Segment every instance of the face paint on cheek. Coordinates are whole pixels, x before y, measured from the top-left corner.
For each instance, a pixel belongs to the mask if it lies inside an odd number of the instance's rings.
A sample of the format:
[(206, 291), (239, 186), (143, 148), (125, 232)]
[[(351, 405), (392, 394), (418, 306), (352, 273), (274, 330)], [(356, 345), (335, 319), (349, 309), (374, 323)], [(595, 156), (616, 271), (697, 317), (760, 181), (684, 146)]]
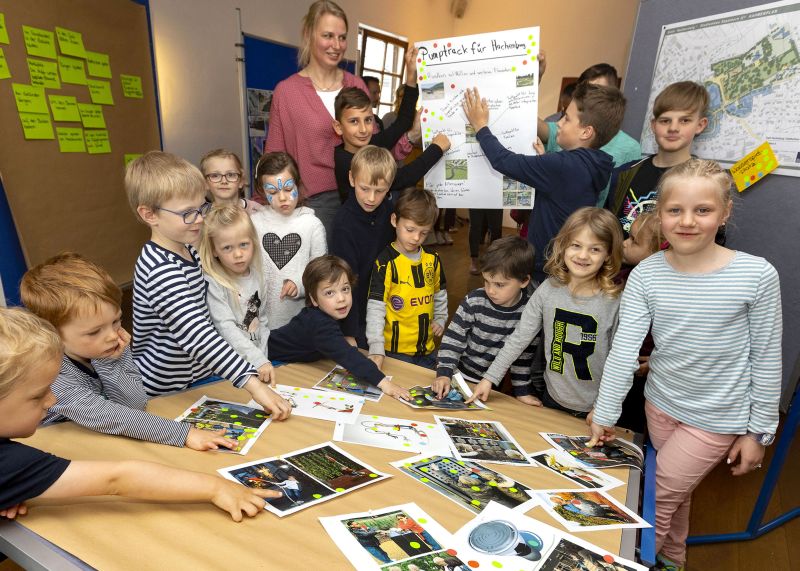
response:
[(269, 204), (270, 204), (273, 202), (274, 196), (271, 194), (266, 194), (266, 199)]
[(292, 199), (293, 200), (297, 200), (298, 196), (298, 192), (296, 190), (292, 190), (290, 195)]

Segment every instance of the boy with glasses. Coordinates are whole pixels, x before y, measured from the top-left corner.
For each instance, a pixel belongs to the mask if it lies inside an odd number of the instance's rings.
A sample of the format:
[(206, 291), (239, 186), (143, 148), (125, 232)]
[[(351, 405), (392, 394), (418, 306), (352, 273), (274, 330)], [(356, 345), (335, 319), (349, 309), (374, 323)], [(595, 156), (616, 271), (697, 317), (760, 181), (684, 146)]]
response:
[(205, 214), (210, 206), (205, 200), (205, 185), (203, 176), (198, 169), (183, 159), (168, 153), (152, 151), (130, 163), (125, 174), (125, 187), (130, 205), (141, 221), (151, 228), (151, 240), (144, 245), (135, 267), (133, 295), (133, 357), (142, 375), (146, 392), (152, 396), (187, 389), (193, 381), (217, 375), (231, 380), (236, 387), (246, 389), (255, 400), (279, 420), (286, 418), (291, 410), (290, 404), (259, 380), (256, 369), (237, 354), (213, 326), (206, 303), (206, 286), (199, 256), (192, 244), (197, 243)]

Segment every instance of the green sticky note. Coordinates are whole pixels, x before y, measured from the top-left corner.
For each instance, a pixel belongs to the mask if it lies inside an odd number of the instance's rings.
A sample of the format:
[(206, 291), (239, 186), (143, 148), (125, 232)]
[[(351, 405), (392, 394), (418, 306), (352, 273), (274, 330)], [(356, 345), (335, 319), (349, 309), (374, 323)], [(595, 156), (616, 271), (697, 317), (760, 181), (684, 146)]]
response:
[(91, 97), (92, 103), (101, 104), (113, 105), (114, 103), (111, 91), (110, 82), (106, 81), (87, 79), (87, 83)]
[(84, 132), (85, 138), (86, 148), (89, 154), (98, 154), (111, 153), (111, 149), (108, 132), (107, 130), (87, 130)]
[(78, 103), (78, 107), (82, 123), (84, 128), (93, 128), (106, 129), (102, 106), (91, 104)]
[(25, 139), (31, 140), (54, 139), (53, 127), (48, 114), (30, 113), (20, 112), (19, 115), (22, 125)]
[(108, 54), (89, 51), (87, 49), (86, 53), (86, 57), (89, 75), (96, 77), (108, 78), (112, 78)]
[(57, 127), (56, 129), (60, 152), (64, 153), (85, 152), (86, 148), (84, 140), (83, 129), (75, 127)]
[(139, 76), (120, 74), (120, 77), (124, 96), (130, 98), (136, 98), (141, 99), (143, 96), (141, 77)]
[(125, 168), (131, 162), (142, 156), (142, 154), (138, 154), (135, 153), (131, 154), (124, 154), (124, 160)]
[(81, 33), (59, 27), (55, 27), (56, 35), (58, 39), (59, 47), (62, 54), (69, 55), (81, 58), (86, 58), (86, 53), (84, 47)]
[(39, 86), (52, 89), (61, 89), (61, 82), (59, 78), (58, 69), (56, 62), (27, 58), (27, 62), (29, 70), (31, 85)]
[(12, 83), (12, 87), (14, 94), (18, 111), (28, 113), (37, 113), (48, 114), (48, 110), (43, 87)]
[(81, 121), (81, 117), (75, 97), (70, 96), (56, 95), (50, 94), (48, 97), (53, 118), (56, 121), (72, 121), (77, 122)]
[(0, 79), (4, 79), (11, 78), (11, 74), (2, 48), (0, 48)]
[(27, 55), (57, 59), (53, 32), (38, 28), (27, 26), (23, 26), (24, 41), (26, 46)]
[(86, 85), (87, 81), (85, 70), (84, 61), (80, 59), (70, 58), (71, 57), (60, 56), (58, 59), (58, 65), (62, 81), (69, 84)]
[(5, 17), (4, 13), (0, 13), (0, 43), (9, 44), (9, 40), (8, 33), (5, 22)]

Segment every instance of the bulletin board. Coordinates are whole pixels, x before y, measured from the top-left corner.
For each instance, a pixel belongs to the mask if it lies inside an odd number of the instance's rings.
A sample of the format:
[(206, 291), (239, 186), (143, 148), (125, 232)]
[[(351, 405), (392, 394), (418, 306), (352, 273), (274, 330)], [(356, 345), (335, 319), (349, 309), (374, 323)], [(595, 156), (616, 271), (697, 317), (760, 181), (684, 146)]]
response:
[[(0, 65), (0, 176), (26, 265), (33, 266), (62, 251), (77, 251), (107, 269), (117, 283), (131, 282), (135, 261), (148, 233), (129, 208), (123, 186), (125, 159), (161, 147), (157, 102), (146, 0), (27, 0), (23, 2), (0, 2), (7, 40), (0, 27), (0, 46), (4, 52)], [(16, 290), (17, 283), (5, 283), (6, 291)], [(19, 105), (34, 106), (25, 112)], [(20, 104), (13, 85), (23, 100)], [(4, 240), (3, 250), (10, 246)]]

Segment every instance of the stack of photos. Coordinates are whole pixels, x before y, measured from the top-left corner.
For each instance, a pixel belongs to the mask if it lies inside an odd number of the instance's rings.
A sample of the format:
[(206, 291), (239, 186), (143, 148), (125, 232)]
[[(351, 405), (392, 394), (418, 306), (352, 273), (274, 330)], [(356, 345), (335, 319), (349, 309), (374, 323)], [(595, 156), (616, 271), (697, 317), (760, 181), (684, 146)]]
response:
[(536, 505), (528, 493), (530, 488), (501, 473), (497, 472), (477, 463), (448, 456), (420, 456), (392, 463), (394, 467), (473, 513), (481, 513), (490, 502), (495, 502), (512, 509), (524, 512)]
[(465, 401), (472, 397), (472, 392), (460, 372), (452, 376), (450, 392), (440, 400), (430, 386), (424, 387), (419, 385), (410, 388), (411, 400), (405, 403), (413, 408), (459, 410), (480, 410), (485, 409), (490, 410), (484, 403), (478, 400), (466, 405)]
[[(348, 424), (355, 422), (365, 402), (364, 398), (346, 394), (337, 394), (327, 391), (283, 385), (276, 385), (275, 390), (291, 404), (293, 415)], [(247, 404), (255, 405), (255, 401), (251, 401)]]
[(359, 570), (402, 571), (443, 570), (447, 569), (465, 571), (469, 569), (464, 563), (446, 551), (452, 540), (452, 535), (414, 503), (410, 503), (364, 512), (318, 518), (337, 546), (346, 556), (352, 565)]
[(369, 415), (359, 415), (353, 424), (337, 423), (334, 433), (333, 440), (407, 452), (431, 454), (436, 453), (449, 453), (449, 440), (439, 425), (435, 423)]
[(343, 451), (332, 443), (328, 442), (276, 457), (263, 459), (218, 470), (224, 477), (252, 488), (275, 490), (281, 492), (281, 497), (266, 500), (265, 509), (281, 517), (291, 514), (303, 509), (389, 477)]
[(608, 552), (595, 545), (493, 502), (486, 509), (454, 534), (452, 552), (465, 561), (470, 561), (475, 569), (511, 569), (529, 571), (646, 571), (646, 567)]
[(537, 500), (542, 507), (568, 530), (575, 532), (614, 529), (652, 527), (648, 523), (626, 507), (620, 504), (604, 492), (599, 490), (592, 491), (582, 490), (538, 490), (527, 492)]
[(592, 438), (588, 436), (569, 436), (561, 434), (540, 432), (540, 435), (550, 444), (567, 453), (584, 466), (591, 468), (608, 468), (626, 466), (643, 470), (644, 456), (642, 450), (633, 444), (620, 438), (591, 448), (585, 444)]
[(377, 387), (358, 379), (345, 369), (341, 367), (336, 366), (314, 385), (314, 389), (344, 393), (351, 395), (359, 396), (371, 401), (378, 402), (382, 396), (382, 391)]
[(624, 484), (624, 482), (599, 470), (581, 467), (573, 457), (562, 451), (552, 449), (532, 454), (529, 456), (535, 463), (584, 488), (595, 489), (610, 489)]
[(204, 395), (179, 416), (176, 421), (187, 423), (198, 429), (210, 431), (225, 430), (224, 437), (237, 442), (237, 447), (233, 449), (219, 448), (219, 451), (242, 454), (246, 454), (271, 421), (270, 414), (266, 412), (257, 405), (252, 406), (209, 398)]
[(435, 416), (436, 421), (443, 427), (451, 441), (451, 449), (459, 459), (481, 462), (488, 462), (519, 465), (533, 465), (522, 448), (508, 432), (501, 423), (493, 421), (474, 421), (456, 418)]

